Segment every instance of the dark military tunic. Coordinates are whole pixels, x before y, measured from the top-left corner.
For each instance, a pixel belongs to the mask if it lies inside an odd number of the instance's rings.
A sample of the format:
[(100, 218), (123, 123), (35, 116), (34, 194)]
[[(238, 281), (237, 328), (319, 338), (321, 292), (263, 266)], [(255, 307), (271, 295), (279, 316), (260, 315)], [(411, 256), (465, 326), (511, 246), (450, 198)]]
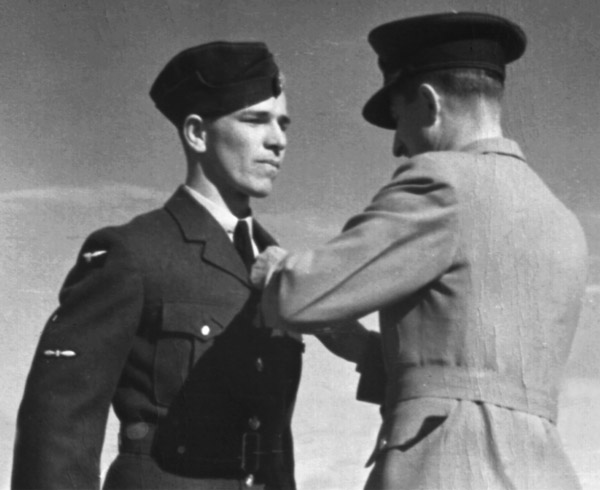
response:
[[(61, 291), (60, 304), (43, 331), (27, 382), (19, 413), (13, 477), (13, 488), (99, 488), (99, 462), (110, 404), (121, 421), (120, 454), (109, 470), (104, 488), (185, 488), (203, 488), (202, 482), (221, 479), (246, 480), (275, 489), (295, 489), (291, 421), (300, 375), (303, 343), (287, 335), (274, 336), (271, 330), (263, 327), (257, 308), (260, 294), (251, 288), (246, 268), (220, 224), (182, 188), (162, 208), (136, 218), (126, 225), (102, 229), (88, 238)], [(261, 249), (275, 242), (255, 221), (254, 239)]]

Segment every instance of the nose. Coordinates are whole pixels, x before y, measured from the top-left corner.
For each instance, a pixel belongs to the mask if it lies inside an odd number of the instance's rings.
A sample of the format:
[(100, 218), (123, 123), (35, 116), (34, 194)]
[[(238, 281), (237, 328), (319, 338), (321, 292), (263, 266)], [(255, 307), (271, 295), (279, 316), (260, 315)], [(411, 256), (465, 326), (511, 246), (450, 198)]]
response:
[(396, 132), (394, 136), (392, 152), (395, 157), (400, 157), (407, 154), (407, 148), (403, 141), (401, 139), (398, 134), (398, 132)]
[(278, 154), (285, 150), (287, 143), (287, 138), (286, 134), (284, 130), (278, 122), (274, 121), (269, 127), (266, 137), (265, 146), (273, 151)]

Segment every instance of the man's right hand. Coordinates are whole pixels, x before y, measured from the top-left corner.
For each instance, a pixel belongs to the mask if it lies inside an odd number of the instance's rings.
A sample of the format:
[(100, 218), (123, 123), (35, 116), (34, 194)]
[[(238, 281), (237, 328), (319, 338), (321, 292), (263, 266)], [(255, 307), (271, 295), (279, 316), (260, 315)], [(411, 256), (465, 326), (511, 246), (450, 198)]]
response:
[(250, 278), (253, 285), (259, 289), (263, 289), (270, 279), (272, 275), (277, 269), (280, 264), (288, 254), (288, 252), (280, 247), (276, 246), (268, 246), (262, 253), (257, 256), (250, 273)]

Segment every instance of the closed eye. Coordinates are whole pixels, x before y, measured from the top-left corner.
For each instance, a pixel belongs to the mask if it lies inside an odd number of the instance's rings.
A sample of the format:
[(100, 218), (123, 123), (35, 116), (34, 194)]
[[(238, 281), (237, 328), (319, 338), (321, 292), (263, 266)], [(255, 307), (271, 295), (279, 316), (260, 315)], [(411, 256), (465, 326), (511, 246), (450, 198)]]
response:
[[(267, 111), (243, 111), (239, 116), (239, 120), (246, 123), (255, 125), (266, 124), (270, 124), (273, 120), (274, 115)], [(286, 114), (277, 118), (277, 122), (281, 129), (281, 130), (285, 132), (289, 126), (291, 122), (290, 118)]]

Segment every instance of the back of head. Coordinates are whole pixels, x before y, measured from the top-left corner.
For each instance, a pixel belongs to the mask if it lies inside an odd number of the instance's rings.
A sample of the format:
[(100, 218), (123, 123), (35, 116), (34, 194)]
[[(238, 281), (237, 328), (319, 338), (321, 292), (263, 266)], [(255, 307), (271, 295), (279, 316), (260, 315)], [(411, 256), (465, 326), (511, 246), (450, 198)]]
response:
[(206, 118), (228, 114), (270, 98), (279, 96), (282, 91), (282, 81), (279, 69), (266, 45), (260, 42), (232, 42), (218, 41), (189, 48), (181, 52), (171, 59), (162, 70), (151, 87), (150, 96), (161, 113), (179, 129), (187, 115), (194, 113)]
[(429, 83), (451, 98), (464, 102), (484, 98), (492, 102), (499, 102), (502, 96), (505, 77), (505, 66), (523, 55), (527, 39), (519, 26), (503, 18), (487, 14), (475, 13), (450, 13), (428, 15), (399, 20), (381, 25), (370, 32), (369, 41), (377, 54), (379, 66), (384, 76), (384, 86), (370, 98), (363, 110), (363, 115), (368, 122), (387, 129), (394, 129), (395, 123), (390, 110), (390, 93), (400, 89), (410, 97), (411, 90), (423, 83)]
[(407, 78), (405, 82), (398, 82), (394, 89), (403, 92), (410, 98), (422, 83), (430, 84), (447, 97), (467, 103), (473, 100), (482, 98), (491, 102), (500, 102), (504, 92), (504, 81), (494, 73), (478, 68), (454, 68), (427, 72)]

